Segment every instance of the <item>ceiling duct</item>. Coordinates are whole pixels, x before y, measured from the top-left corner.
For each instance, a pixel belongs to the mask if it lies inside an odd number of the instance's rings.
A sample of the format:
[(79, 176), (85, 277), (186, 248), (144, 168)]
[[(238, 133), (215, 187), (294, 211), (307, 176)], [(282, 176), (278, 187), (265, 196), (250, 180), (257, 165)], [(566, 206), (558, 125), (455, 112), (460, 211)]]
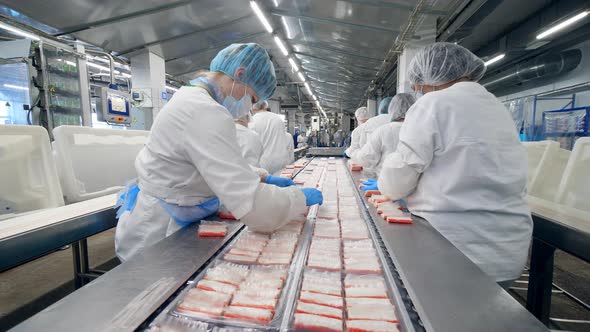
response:
[(525, 82), (529, 82), (554, 77), (571, 71), (577, 67), (581, 61), (582, 57), (582, 52), (578, 49), (574, 49), (560, 52), (553, 52), (544, 54), (517, 64), (509, 69), (500, 72), (482, 81), (481, 84), (490, 91), (508, 88), (514, 86), (519, 85)]

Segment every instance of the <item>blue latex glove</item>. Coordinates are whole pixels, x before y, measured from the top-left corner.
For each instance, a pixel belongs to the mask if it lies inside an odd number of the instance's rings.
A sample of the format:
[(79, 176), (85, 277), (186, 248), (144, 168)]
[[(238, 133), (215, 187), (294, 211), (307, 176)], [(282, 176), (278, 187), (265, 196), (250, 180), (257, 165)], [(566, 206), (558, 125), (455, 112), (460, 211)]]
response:
[(274, 185), (280, 187), (285, 187), (294, 186), (295, 184), (293, 180), (292, 179), (283, 177), (268, 175), (266, 178), (265, 183)]
[(341, 155), (345, 158), (350, 159), (350, 157), (345, 153), (347, 152), (343, 152), (343, 155)]
[(373, 182), (373, 183), (366, 185), (362, 186), (361, 189), (361, 190), (365, 191), (372, 190), (378, 190), (378, 187), (377, 182)]
[(311, 206), (317, 204), (322, 205), (323, 203), (323, 197), (322, 192), (314, 188), (303, 188), (301, 189), (306, 198), (306, 204), (307, 206)]
[(368, 179), (368, 180), (363, 182), (364, 185), (370, 185), (377, 182), (377, 179)]

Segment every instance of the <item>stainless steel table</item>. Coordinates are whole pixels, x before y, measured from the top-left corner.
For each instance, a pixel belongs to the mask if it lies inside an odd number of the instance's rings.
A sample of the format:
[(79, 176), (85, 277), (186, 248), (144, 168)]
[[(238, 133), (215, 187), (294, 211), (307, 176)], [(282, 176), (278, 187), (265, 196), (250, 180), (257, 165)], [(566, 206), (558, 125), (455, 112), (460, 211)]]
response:
[(151, 315), (193, 275), (199, 271), (228, 241), (242, 229), (243, 224), (236, 222), (231, 225), (226, 238), (199, 238), (197, 234), (198, 224), (188, 227), (166, 238), (87, 285), (52, 305), (14, 328), (14, 331), (54, 331), (58, 332), (73, 331), (130, 331), (135, 329)]
[(555, 250), (559, 249), (590, 263), (590, 213), (579, 212), (548, 201), (529, 197), (529, 205), (531, 209), (534, 223), (527, 300), (527, 309), (545, 324), (549, 323), (553, 279), (554, 257)]
[[(425, 220), (414, 216), (414, 223), (410, 225), (400, 224), (389, 224), (378, 215), (375, 208), (363, 197), (363, 201), (388, 254), (397, 270), (426, 331), (470, 332), (475, 331), (548, 331), (546, 327), (532, 315), (455, 247)], [(359, 172), (350, 172), (356, 185), (362, 176)]]

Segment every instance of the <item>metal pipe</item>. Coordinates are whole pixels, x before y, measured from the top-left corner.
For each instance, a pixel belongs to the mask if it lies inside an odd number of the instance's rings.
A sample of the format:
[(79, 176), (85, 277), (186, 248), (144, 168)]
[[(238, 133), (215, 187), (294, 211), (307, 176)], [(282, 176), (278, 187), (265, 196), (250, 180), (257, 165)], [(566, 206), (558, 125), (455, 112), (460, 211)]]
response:
[(91, 53), (105, 56), (109, 59), (110, 77), (110, 83), (112, 84), (116, 84), (115, 75), (115, 68), (114, 64), (115, 62), (114, 58), (110, 53), (102, 51), (90, 49), (86, 49), (85, 52), (87, 53)]

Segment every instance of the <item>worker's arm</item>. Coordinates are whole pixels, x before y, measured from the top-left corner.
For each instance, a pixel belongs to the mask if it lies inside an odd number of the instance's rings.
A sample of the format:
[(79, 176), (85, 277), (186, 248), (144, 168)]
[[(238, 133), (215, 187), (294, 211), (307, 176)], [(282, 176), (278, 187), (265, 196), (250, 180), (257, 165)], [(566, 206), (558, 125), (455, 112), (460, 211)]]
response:
[(398, 145), (396, 151), (388, 155), (385, 160), (378, 178), (378, 187), (382, 194), (393, 200), (404, 198), (411, 194), (417, 186), (420, 176), (429, 166), (433, 159), (435, 151), (440, 142), (438, 129), (434, 117), (429, 116), (429, 112), (418, 107), (409, 112), (400, 131), (400, 140)]
[(359, 149), (352, 153), (352, 155), (350, 156), (353, 163), (360, 165), (366, 168), (373, 168), (377, 166), (381, 158), (381, 138), (379, 137), (381, 128), (372, 134), (369, 138), (366, 144)]
[(243, 157), (237, 143), (235, 124), (223, 106), (206, 105), (206, 107), (215, 107), (215, 110), (206, 112), (195, 112), (195, 116), (186, 126), (186, 130), (182, 135), (185, 139), (185, 149), (187, 156), (195, 165), (213, 192), (227, 209), (238, 219), (257, 230), (264, 231), (271, 231), (282, 226), (291, 220), (292, 216), (303, 214), (306, 210), (305, 197), (301, 190), (295, 187), (283, 188), (259, 182), (262, 178), (253, 171)]

